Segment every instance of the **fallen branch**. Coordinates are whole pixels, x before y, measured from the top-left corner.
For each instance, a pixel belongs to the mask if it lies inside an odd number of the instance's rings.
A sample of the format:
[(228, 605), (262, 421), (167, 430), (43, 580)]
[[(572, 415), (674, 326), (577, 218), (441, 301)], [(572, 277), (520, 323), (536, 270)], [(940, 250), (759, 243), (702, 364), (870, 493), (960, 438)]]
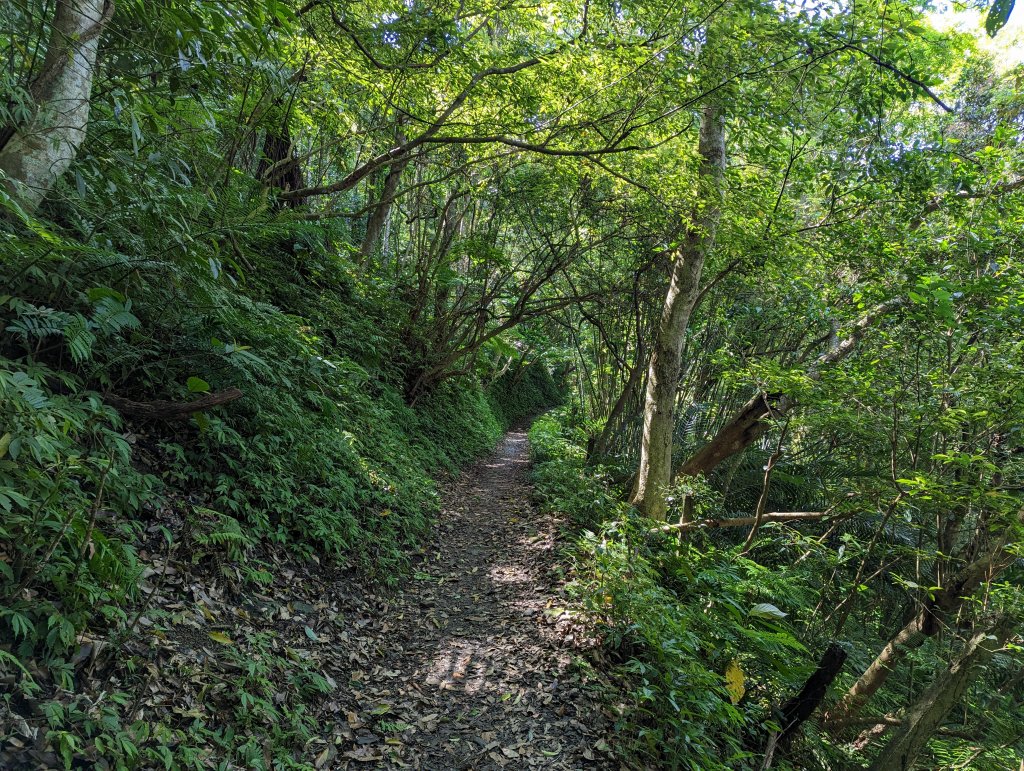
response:
[[(756, 516), (714, 519), (707, 519), (662, 525), (651, 529), (650, 532), (667, 532), (677, 530), (687, 530), (707, 528), (714, 529), (728, 527), (751, 527), (757, 520)], [(819, 521), (830, 515), (830, 510), (820, 512), (773, 512), (763, 514), (760, 520), (762, 524), (768, 522), (804, 521)]]
[(103, 399), (121, 412), (145, 420), (172, 420), (183, 419), (194, 413), (237, 400), (244, 395), (239, 388), (230, 388), (224, 391), (206, 394), (191, 402), (175, 402), (164, 400), (157, 400), (146, 402), (136, 401), (112, 394), (105, 394)]

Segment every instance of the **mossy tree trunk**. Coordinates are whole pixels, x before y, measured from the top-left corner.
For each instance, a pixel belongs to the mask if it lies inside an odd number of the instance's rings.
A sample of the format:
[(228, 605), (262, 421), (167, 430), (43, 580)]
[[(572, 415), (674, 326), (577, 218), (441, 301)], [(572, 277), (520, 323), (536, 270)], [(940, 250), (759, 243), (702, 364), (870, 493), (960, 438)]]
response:
[(720, 202), (725, 168), (725, 119), (718, 107), (709, 105), (703, 109), (698, 150), (701, 156), (699, 193), (691, 224), (682, 243), (675, 253), (670, 282), (650, 359), (644, 409), (644, 421), (639, 468), (631, 501), (645, 516), (664, 521), (666, 514), (665, 490), (672, 481), (672, 438), (674, 427), (674, 407), (681, 364), (682, 349), (691, 313), (700, 291), (700, 280), (705, 261), (712, 248), (721, 214)]
[(37, 109), (32, 118), (23, 125), (15, 128), (0, 151), (0, 169), (6, 177), (3, 183), (7, 190), (26, 212), (34, 212), (57, 181), (70, 167), (85, 137), (90, 109), (90, 99), (101, 32), (113, 14), (113, 3), (108, 0), (58, 0), (42, 69), (29, 88)]

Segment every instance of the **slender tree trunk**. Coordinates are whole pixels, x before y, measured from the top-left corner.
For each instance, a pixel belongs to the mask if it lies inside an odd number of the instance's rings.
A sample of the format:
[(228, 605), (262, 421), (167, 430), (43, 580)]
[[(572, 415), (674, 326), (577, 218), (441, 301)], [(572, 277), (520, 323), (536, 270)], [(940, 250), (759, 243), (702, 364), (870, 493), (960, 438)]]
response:
[(725, 166), (725, 119), (717, 107), (709, 105), (703, 109), (699, 142), (701, 160), (699, 193), (692, 224), (675, 256), (669, 286), (650, 361), (644, 411), (644, 421), (639, 468), (631, 502), (647, 517), (662, 520), (666, 517), (665, 490), (671, 482), (672, 466), (672, 436), (674, 428), (674, 406), (681, 363), (682, 350), (689, 319), (700, 290), (700, 277), (706, 257), (712, 248), (721, 212), (720, 203)]
[(986, 554), (963, 569), (907, 622), (887, 643), (867, 668), (826, 716), (826, 722), (840, 730), (862, 709), (885, 683), (896, 666), (909, 651), (921, 646), (927, 638), (934, 636), (941, 628), (942, 619), (956, 613), (968, 598), (983, 582), (992, 580), (1010, 564), (1012, 558), (1001, 547)]
[(922, 611), (915, 614), (886, 644), (876, 657), (834, 707), (826, 716), (826, 722), (831, 726), (840, 730), (844, 729), (884, 684), (897, 665), (909, 651), (920, 647), (929, 636), (925, 632), (925, 613)]
[(408, 164), (408, 160), (403, 160), (393, 164), (389, 169), (384, 181), (378, 203), (373, 209), (368, 219), (366, 231), (360, 250), (361, 256), (365, 258), (372, 255), (391, 212), (394, 196), (397, 191), (402, 174)]
[(2, 184), (23, 209), (30, 213), (36, 210), (43, 199), (69, 167), (85, 137), (90, 107), (90, 98), (98, 50), (100, 33), (113, 14), (113, 3), (108, 0), (58, 0), (42, 70), (30, 88), (36, 107), (36, 113), (26, 125), (17, 128), (0, 151), (0, 169), (6, 177)]
[(1013, 632), (1012, 619), (1004, 615), (988, 628), (974, 635), (956, 661), (944, 672), (940, 674), (910, 708), (893, 736), (871, 766), (869, 771), (908, 771), (913, 768), (916, 759), (947, 715), (963, 697), (978, 669), (989, 661), (995, 652), (1003, 647)]
[(595, 438), (588, 451), (588, 460), (593, 460), (601, 458), (607, 453), (609, 443), (613, 434), (617, 430), (620, 418), (624, 413), (626, 407), (630, 400), (639, 389), (644, 368), (644, 348), (640, 346), (637, 353), (637, 360), (630, 372), (628, 379), (611, 410), (601, 431)]

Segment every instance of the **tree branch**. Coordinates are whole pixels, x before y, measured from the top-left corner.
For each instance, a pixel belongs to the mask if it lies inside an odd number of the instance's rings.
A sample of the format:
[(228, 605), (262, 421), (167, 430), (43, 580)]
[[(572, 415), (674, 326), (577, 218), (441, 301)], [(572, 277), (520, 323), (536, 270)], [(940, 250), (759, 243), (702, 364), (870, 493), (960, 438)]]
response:
[(230, 388), (224, 391), (207, 394), (191, 402), (174, 402), (163, 400), (140, 402), (108, 393), (103, 396), (104, 400), (121, 412), (145, 420), (172, 420), (183, 419), (194, 413), (237, 400), (244, 395), (239, 388)]
[(474, 74), (467, 85), (430, 125), (425, 131), (416, 137), (368, 160), (337, 182), (283, 193), (279, 197), (283, 200), (301, 199), (349, 190), (376, 169), (393, 163), (405, 157), (413, 150), (431, 140), (448, 120), (465, 102), (476, 85), (487, 77), (512, 74), (536, 65), (542, 61), (541, 57), (534, 57), (506, 67), (491, 67)]
[(843, 40), (838, 36), (831, 36), (838, 41), (843, 43), (843, 47), (861, 54), (871, 60), (879, 67), (893, 73), (898, 77), (914, 85), (918, 88), (947, 113), (955, 112), (923, 82), (857, 45)]
[[(729, 527), (748, 527), (754, 525), (758, 518), (755, 516), (713, 519), (706, 519), (661, 525), (653, 528), (648, 532), (655, 533), (660, 532), (683, 531), (699, 529), (715, 529)], [(760, 519), (760, 523), (771, 522), (787, 522), (820, 521), (826, 518), (831, 512), (826, 510), (821, 512), (773, 512), (763, 514)]]

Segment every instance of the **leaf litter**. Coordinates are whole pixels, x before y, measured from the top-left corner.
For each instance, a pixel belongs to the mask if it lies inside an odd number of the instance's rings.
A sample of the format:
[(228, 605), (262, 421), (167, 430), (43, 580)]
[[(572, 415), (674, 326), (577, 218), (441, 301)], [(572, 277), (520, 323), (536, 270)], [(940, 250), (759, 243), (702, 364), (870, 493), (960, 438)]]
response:
[(573, 661), (584, 638), (568, 612), (545, 612), (566, 603), (554, 571), (556, 522), (536, 512), (530, 504), (525, 435), (515, 431), (508, 435), (496, 454), (467, 472), (448, 492), (433, 544), (397, 601), (365, 630), (364, 649), (379, 652), (360, 679), (359, 704), (363, 715), (374, 701), (388, 705), (388, 728), (398, 721), (409, 728), (382, 741), (343, 752), (340, 757), (384, 768), (451, 769), (583, 769), (616, 768), (605, 739), (611, 723)]
[[(157, 524), (138, 554), (143, 563), (140, 607), (126, 609), (134, 620), (133, 633), (120, 640), (84, 635), (75, 661), (75, 693), (51, 686), (35, 700), (21, 697), (17, 709), (0, 713), (0, 768), (37, 769), (64, 765), (47, 739), (42, 703), (65, 701), (85, 710), (102, 702), (108, 692), (125, 692), (131, 697), (128, 719), (187, 731), (200, 724), (217, 731), (239, 707), (238, 687), (256, 662), (280, 662), (261, 671), (268, 710), (286, 713), (300, 703), (317, 729), (292, 756), (317, 769), (381, 768), (450, 771), (457, 769), (618, 769), (608, 743), (613, 717), (604, 711), (594, 686), (572, 662), (595, 643), (568, 610), (555, 557), (557, 521), (531, 507), (525, 434), (512, 431), (492, 457), (476, 464), (449, 486), (433, 539), (398, 593), (361, 583), (350, 570), (330, 570), (316, 563), (297, 563), (283, 550), (265, 549), (260, 557), (271, 579), (260, 585), (244, 582), (236, 564), (160, 551)], [(296, 694), (295, 673), (322, 678), (319, 697)], [(80, 758), (100, 771), (110, 767), (102, 756)], [(217, 751), (211, 742), (202, 765), (216, 768)], [(263, 702), (241, 694), (242, 710)], [(32, 673), (45, 685), (45, 672)]]

